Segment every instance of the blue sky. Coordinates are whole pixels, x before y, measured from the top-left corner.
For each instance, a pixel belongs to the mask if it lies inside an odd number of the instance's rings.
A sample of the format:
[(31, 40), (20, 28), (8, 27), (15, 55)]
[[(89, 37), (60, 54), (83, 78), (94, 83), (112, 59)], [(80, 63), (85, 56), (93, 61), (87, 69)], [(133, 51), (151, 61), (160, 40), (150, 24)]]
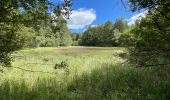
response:
[[(146, 12), (141, 12), (133, 13), (127, 10), (129, 9), (125, 8), (124, 7), (121, 2), (121, 0), (73, 0), (73, 4), (72, 8), (73, 10), (69, 20), (67, 20), (69, 29), (73, 32), (80, 32), (84, 31), (88, 27), (93, 26), (104, 23), (105, 22), (109, 20), (113, 22), (114, 23), (117, 18), (121, 18), (122, 17), (126, 20), (127, 20), (129, 24), (133, 24), (135, 20), (139, 18), (139, 16), (145, 16)], [(53, 2), (61, 1), (63, 0), (50, 0)]]

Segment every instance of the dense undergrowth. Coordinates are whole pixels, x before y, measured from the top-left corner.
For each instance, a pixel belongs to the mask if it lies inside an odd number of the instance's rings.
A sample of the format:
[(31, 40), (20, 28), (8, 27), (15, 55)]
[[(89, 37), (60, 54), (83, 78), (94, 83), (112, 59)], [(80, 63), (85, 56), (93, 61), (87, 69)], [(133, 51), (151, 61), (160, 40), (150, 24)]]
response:
[[(35, 65), (23, 66), (20, 68), (27, 68), (25, 69), (44, 71), (54, 72), (56, 74), (41, 73), (37, 73), (24, 71), (12, 68), (6, 68), (1, 75), (0, 90), (0, 100), (170, 100), (170, 66), (145, 67), (139, 68), (131, 66), (119, 64), (123, 61), (121, 58), (115, 56), (115, 53), (123, 52), (125, 50), (121, 48), (95, 48), (90, 49), (79, 47), (79, 49), (75, 48), (61, 48), (57, 49), (53, 48), (43, 49), (42, 48), (23, 51), (19, 53), (28, 55), (31, 54), (37, 55), (35, 57), (25, 60), (16, 58), (17, 60), (13, 62), (13, 66), (18, 66), (22, 63), (35, 63), (34, 61), (40, 63), (44, 57), (48, 58), (53, 57), (54, 62), (50, 60), (40, 65)], [(54, 70), (52, 65), (56, 60), (56, 62), (65, 61), (69, 64), (69, 73), (65, 73), (63, 69)], [(43, 56), (42, 58), (36, 61), (37, 57)], [(38, 53), (36, 52), (42, 50)]]

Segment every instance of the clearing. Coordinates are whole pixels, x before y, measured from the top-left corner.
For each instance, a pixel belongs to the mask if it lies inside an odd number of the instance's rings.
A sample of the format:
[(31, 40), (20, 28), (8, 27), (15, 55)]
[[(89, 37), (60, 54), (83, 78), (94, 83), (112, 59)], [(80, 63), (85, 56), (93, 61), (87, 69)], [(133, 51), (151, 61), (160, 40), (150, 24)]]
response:
[[(158, 67), (154, 68), (136, 68), (132, 66), (131, 67), (126, 65), (122, 66), (121, 63), (125, 61), (117, 55), (127, 51), (127, 48), (99, 47), (65, 47), (53, 48), (47, 47), (45, 48), (26, 49), (18, 51), (13, 54), (14, 60), (12, 64), (13, 67), (5, 68), (1, 74), (0, 89), (0, 100), (129, 100), (144, 100), (148, 99), (153, 100), (165, 100), (169, 98), (170, 88), (170, 76), (168, 72), (170, 72), (170, 68), (168, 67), (162, 68)], [(55, 64), (56, 65), (63, 68), (54, 69)]]

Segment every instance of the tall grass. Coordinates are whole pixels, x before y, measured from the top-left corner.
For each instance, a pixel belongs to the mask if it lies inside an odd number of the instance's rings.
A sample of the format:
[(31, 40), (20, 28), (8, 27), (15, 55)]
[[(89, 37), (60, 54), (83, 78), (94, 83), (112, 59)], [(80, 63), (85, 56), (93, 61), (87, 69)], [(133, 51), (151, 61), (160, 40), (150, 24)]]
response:
[[(18, 52), (17, 54), (23, 55), (27, 56), (26, 60), (21, 58), (15, 58), (12, 66), (18, 66), (25, 69), (47, 72), (52, 72), (56, 74), (30, 72), (17, 69), (13, 68), (6, 68), (2, 74), (1, 72), (0, 89), (0, 100), (170, 100), (170, 67), (168, 66), (164, 67), (142, 68), (129, 67), (125, 65), (121, 67), (120, 63), (124, 60), (114, 55), (126, 51), (124, 48), (98, 48), (76, 47), (70, 47), (68, 48), (42, 48), (23, 50)], [(62, 61), (66, 61), (69, 66), (69, 74), (65, 73), (64, 69), (53, 70), (54, 64)], [(33, 63), (26, 66), (20, 66), (25, 63)], [(50, 60), (45, 63), (43, 60), (45, 58)]]

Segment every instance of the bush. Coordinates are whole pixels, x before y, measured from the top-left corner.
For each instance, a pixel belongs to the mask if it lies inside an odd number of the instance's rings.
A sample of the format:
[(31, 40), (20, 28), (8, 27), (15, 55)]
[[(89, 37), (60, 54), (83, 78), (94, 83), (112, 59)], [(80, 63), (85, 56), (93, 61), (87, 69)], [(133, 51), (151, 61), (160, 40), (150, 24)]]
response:
[(10, 64), (11, 59), (10, 54), (17, 50), (18, 50), (23, 47), (23, 40), (17, 32), (17, 28), (19, 27), (15, 26), (17, 27), (13, 27), (9, 25), (3, 25), (5, 24), (1, 25), (0, 26), (0, 65), (5, 66), (5, 67), (10, 66), (11, 62)]
[(37, 36), (37, 46), (40, 47), (55, 47), (59, 46), (59, 40), (54, 37), (49, 37), (41, 36)]
[(29, 28), (24, 26), (20, 26), (19, 31), (18, 29), (18, 34), (21, 40), (22, 40), (23, 46), (23, 47), (28, 48), (38, 47), (37, 46), (37, 42), (36, 35), (37, 33), (31, 28)]

